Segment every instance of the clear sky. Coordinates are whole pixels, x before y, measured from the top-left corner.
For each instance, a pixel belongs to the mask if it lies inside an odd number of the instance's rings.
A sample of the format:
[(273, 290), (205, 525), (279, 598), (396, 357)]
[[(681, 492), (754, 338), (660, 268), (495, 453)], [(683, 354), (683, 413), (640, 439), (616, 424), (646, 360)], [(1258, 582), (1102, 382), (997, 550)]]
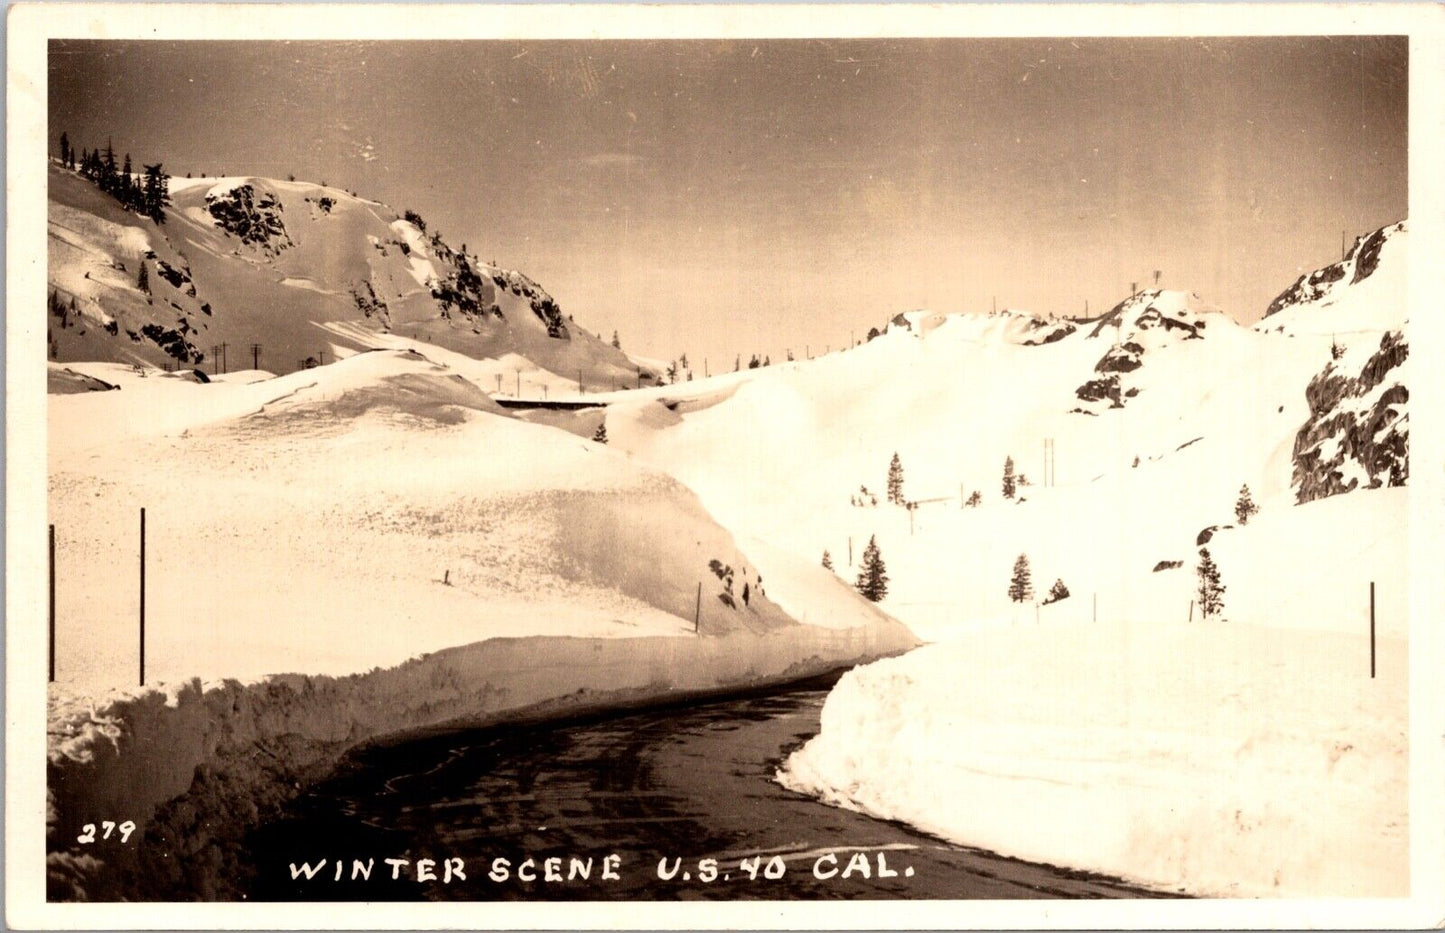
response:
[(114, 145), (173, 173), (296, 175), (418, 211), (450, 241), (537, 278), (580, 323), (648, 356), (710, 358), (711, 368), (731, 368), (733, 356), (842, 344), (903, 309), (986, 310), (992, 305), (1066, 313), (1106, 309), (1160, 269), (1164, 287), (1189, 288), (1249, 322), (1297, 275), (1339, 258), (1340, 240), (1406, 217), (1407, 46), (1404, 38), (1010, 39), (633, 42), (53, 42), (49, 86), (52, 148), (65, 129), (76, 146)]

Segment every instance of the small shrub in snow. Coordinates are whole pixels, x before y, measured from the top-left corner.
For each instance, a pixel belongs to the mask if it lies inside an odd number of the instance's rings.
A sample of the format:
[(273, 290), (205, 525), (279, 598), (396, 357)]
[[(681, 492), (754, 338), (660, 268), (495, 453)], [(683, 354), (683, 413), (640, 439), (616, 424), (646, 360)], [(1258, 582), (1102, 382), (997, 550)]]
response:
[(879, 602), (886, 596), (888, 580), (886, 568), (876, 541), (876, 536), (870, 536), (870, 540), (862, 555), (862, 564), (855, 586), (864, 597), (874, 602)]
[(608, 444), (608, 438), (606, 430), (605, 423), (600, 423), (592, 438), (592, 441), (603, 444)]
[(824, 549), (822, 556), (822, 566), (830, 571), (834, 569), (831, 557), (828, 550)]
[(1009, 597), (1012, 601), (1022, 603), (1032, 598), (1033, 592), (1029, 563), (1025, 554), (1020, 554), (1014, 565), (1013, 572), (1008, 590)]
[(1223, 608), (1223, 595), (1226, 588), (1221, 582), (1219, 570), (1207, 548), (1200, 548), (1197, 572), (1199, 581), (1198, 599), (1204, 617), (1209, 618), (1221, 613)]
[(969, 507), (978, 507), (981, 503), (981, 493), (975, 489), (966, 500), (965, 505)]
[(1011, 499), (1015, 496), (1016, 490), (1016, 480), (1014, 472), (1014, 463), (1011, 456), (1007, 456), (1004, 466), (1002, 485), (1003, 494), (1006, 499)]
[(1067, 587), (1060, 578), (1053, 584), (1043, 602), (1045, 605), (1067, 599), (1071, 594)]

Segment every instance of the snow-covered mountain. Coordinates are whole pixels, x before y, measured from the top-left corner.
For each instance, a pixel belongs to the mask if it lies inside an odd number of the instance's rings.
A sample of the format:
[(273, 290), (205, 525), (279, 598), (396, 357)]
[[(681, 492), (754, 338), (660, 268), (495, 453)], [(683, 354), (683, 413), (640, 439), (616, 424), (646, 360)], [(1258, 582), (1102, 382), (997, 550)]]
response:
[[(826, 701), (820, 735), (791, 757), (779, 776), (789, 787), (884, 818), (901, 819), (965, 845), (1116, 874), (1177, 891), (1226, 894), (1397, 895), (1408, 882), (1406, 745), (1408, 428), (1403, 319), (1407, 270), (1403, 223), (1362, 239), (1345, 272), (1319, 275), (1256, 327), (1243, 326), (1192, 293), (1143, 291), (1095, 319), (1058, 321), (1026, 314), (902, 314), (865, 346), (817, 359), (619, 397), (607, 416), (612, 441), (683, 480), (739, 539), (830, 563), (846, 582), (859, 576), (863, 544), (877, 541), (890, 587), (880, 606), (936, 645), (849, 672)], [(1197, 571), (1207, 550), (1222, 582), (1222, 610), (1203, 616)], [(905, 508), (883, 502), (890, 460), (899, 455)], [(1372, 607), (1380, 679), (1371, 677)], [(1006, 459), (1014, 466), (1014, 496), (1004, 492)], [(1010, 598), (1024, 562), (1023, 601)]]
[(253, 177), (171, 179), (172, 204), (162, 225), (130, 212), (79, 174), (52, 163), (49, 174), (49, 286), (53, 297), (48, 337), (53, 361), (108, 361), (216, 369), (213, 349), (225, 343), (226, 369), (256, 368), (283, 373), (386, 344), (380, 338), (392, 334), (434, 344), (480, 359), (512, 355), (593, 389), (633, 385), (656, 374), (577, 325), (542, 287), (520, 272), (499, 268), (447, 243), (418, 216), (320, 184)]
[(1408, 221), (1401, 221), (1358, 237), (1344, 259), (1302, 276), (1271, 303), (1255, 329), (1287, 334), (1338, 334), (1399, 329), (1405, 323), (1408, 304), (1406, 265), (1408, 250)]

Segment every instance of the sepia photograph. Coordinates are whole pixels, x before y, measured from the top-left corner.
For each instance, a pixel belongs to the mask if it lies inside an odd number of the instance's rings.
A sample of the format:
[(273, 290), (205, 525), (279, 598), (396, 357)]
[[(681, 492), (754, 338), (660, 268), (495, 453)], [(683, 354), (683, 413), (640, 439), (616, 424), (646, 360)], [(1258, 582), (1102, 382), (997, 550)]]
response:
[[(673, 903), (670, 926), (850, 925), (849, 914), (780, 912), (832, 901), (933, 903), (934, 916), (859, 905), (874, 926), (1008, 924), (985, 903), (1148, 902), (1132, 923), (1177, 924), (1191, 901), (1412, 903), (1441, 893), (1411, 866), (1441, 840), (1412, 768), (1412, 686), (1439, 640), (1420, 641), (1418, 501), (1411, 468), (1412, 338), (1412, 189), (1422, 172), (1412, 97), (1440, 98), (1440, 71), (1413, 83), (1419, 37), (1361, 14), (1353, 31), (1237, 35), (1246, 26), (1140, 31), (1079, 9), (1058, 35), (957, 28), (819, 29), (847, 7), (813, 8), (813, 35), (709, 19), (571, 35), (481, 11), (421, 12), (428, 34), (346, 26), (364, 7), (315, 8), (304, 29), (246, 29), (251, 12), (221, 6), (210, 30), (103, 29), (133, 7), (94, 7), (95, 18), (12, 20), (38, 51), (10, 66), (10, 94), (35, 112), (31, 137), (11, 118), (10, 164), (43, 209), (11, 201), (8, 377), (12, 472), (8, 516), (10, 708), (38, 710), (24, 740), (10, 727), (8, 864), (48, 910), (67, 905), (284, 905), (308, 929), (368, 924), (651, 925), (605, 906)], [(169, 915), (119, 914), (98, 924), (191, 925)], [(1032, 913), (1037, 926), (1113, 915)], [(773, 914), (718, 913), (749, 901)]]

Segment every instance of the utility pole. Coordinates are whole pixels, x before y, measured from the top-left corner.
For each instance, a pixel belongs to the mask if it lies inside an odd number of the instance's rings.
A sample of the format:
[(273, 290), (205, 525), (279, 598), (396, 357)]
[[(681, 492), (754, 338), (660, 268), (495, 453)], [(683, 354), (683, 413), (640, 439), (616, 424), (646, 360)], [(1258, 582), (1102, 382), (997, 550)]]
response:
[(251, 343), (250, 348), (253, 355), (253, 369), (259, 369), (259, 357), (262, 347), (261, 343)]
[(582, 370), (583, 369), (579, 368), (578, 375), (578, 390), (579, 394), (585, 394), (585, 391), (583, 387)]
[(516, 396), (520, 399), (520, 370), (516, 370)]
[(1347, 231), (1342, 229), (1341, 234), (1341, 260), (1343, 261), (1348, 255)]
[(500, 394), (502, 390), (502, 374), (496, 374), (497, 384), (497, 393)]
[(220, 370), (220, 363), (221, 349), (220, 345), (212, 345), (211, 351), (213, 366), (213, 375), (219, 374)]
[(700, 634), (700, 612), (702, 588), (702, 583), (698, 582), (697, 598), (695, 612), (695, 625), (694, 630), (695, 634)]
[(221, 357), (222, 373), (228, 372), (227, 361), (227, 344), (224, 342), (220, 344)]

